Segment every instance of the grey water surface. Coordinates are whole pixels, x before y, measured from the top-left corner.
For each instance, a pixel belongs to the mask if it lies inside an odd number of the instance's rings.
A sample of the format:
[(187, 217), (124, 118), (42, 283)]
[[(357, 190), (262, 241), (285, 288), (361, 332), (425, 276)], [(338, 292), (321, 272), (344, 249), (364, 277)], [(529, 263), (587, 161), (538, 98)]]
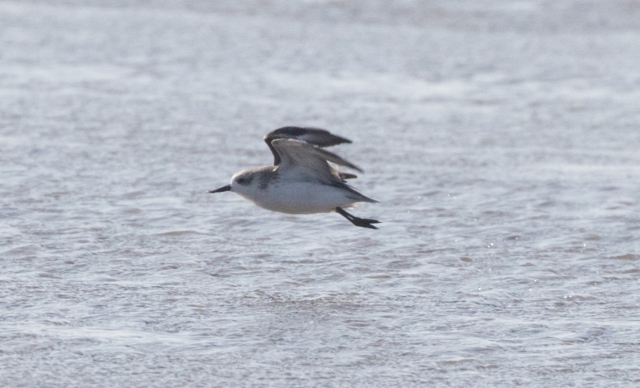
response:
[[(636, 386), (640, 378), (640, 1), (365, 1), (43, 1), (0, 1), (0, 387), (360, 386), (364, 387), (451, 386)], [(356, 216), (381, 219), (380, 230), (358, 229), (337, 214), (293, 216), (265, 211), (231, 193), (211, 195), (206, 191), (226, 184), (235, 171), (272, 162), (261, 136), (283, 125), (317, 125), (354, 141), (333, 150), (366, 170), (353, 185), (380, 204), (363, 204), (352, 210)]]

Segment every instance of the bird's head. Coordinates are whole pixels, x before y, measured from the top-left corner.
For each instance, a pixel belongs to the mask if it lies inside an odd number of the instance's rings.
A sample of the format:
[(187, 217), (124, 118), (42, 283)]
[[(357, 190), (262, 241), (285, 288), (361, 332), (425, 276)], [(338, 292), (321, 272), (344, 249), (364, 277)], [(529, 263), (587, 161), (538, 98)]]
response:
[(255, 169), (251, 169), (238, 172), (232, 176), (230, 184), (208, 192), (211, 193), (216, 193), (228, 191), (234, 192), (246, 198), (251, 199), (255, 197), (258, 193), (259, 187), (258, 188), (259, 183), (257, 177), (260, 172)]
[(256, 191), (257, 187), (256, 176), (255, 172), (252, 170), (247, 170), (236, 173), (232, 176), (230, 185), (231, 187), (231, 191), (239, 194), (245, 197), (252, 197), (252, 193)]

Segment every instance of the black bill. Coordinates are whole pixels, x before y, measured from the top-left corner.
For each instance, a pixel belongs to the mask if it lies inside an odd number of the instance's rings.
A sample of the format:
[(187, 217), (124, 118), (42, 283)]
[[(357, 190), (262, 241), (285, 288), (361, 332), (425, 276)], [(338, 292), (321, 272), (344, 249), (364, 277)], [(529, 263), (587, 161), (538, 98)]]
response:
[(231, 186), (230, 185), (226, 185), (226, 186), (221, 187), (217, 189), (209, 191), (209, 193), (217, 193), (229, 191), (231, 190)]

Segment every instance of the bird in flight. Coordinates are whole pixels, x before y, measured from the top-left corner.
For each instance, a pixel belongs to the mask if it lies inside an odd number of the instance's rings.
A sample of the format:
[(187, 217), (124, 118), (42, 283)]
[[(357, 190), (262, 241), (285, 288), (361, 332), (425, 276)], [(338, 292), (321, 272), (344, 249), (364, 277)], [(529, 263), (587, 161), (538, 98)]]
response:
[(240, 171), (232, 176), (230, 184), (208, 192), (215, 193), (230, 191), (238, 194), (267, 210), (291, 214), (307, 214), (329, 212), (337, 212), (356, 226), (373, 229), (378, 229), (372, 224), (378, 224), (378, 220), (357, 217), (343, 210), (357, 202), (378, 202), (360, 193), (345, 182), (349, 179), (357, 178), (354, 174), (339, 172), (335, 165), (343, 166), (362, 172), (361, 169), (335, 154), (327, 151), (322, 148), (345, 143), (351, 143), (351, 141), (322, 129), (295, 127), (290, 126), (277, 129), (265, 135), (264, 139), (274, 156), (274, 165)]

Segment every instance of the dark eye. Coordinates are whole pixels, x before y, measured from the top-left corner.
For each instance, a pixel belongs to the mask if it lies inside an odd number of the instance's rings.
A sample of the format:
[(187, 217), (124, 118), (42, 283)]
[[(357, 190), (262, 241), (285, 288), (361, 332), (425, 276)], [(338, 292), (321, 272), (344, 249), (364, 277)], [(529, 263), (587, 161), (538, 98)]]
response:
[(252, 178), (253, 177), (241, 177), (237, 179), (237, 182), (242, 185), (247, 185), (251, 182)]

